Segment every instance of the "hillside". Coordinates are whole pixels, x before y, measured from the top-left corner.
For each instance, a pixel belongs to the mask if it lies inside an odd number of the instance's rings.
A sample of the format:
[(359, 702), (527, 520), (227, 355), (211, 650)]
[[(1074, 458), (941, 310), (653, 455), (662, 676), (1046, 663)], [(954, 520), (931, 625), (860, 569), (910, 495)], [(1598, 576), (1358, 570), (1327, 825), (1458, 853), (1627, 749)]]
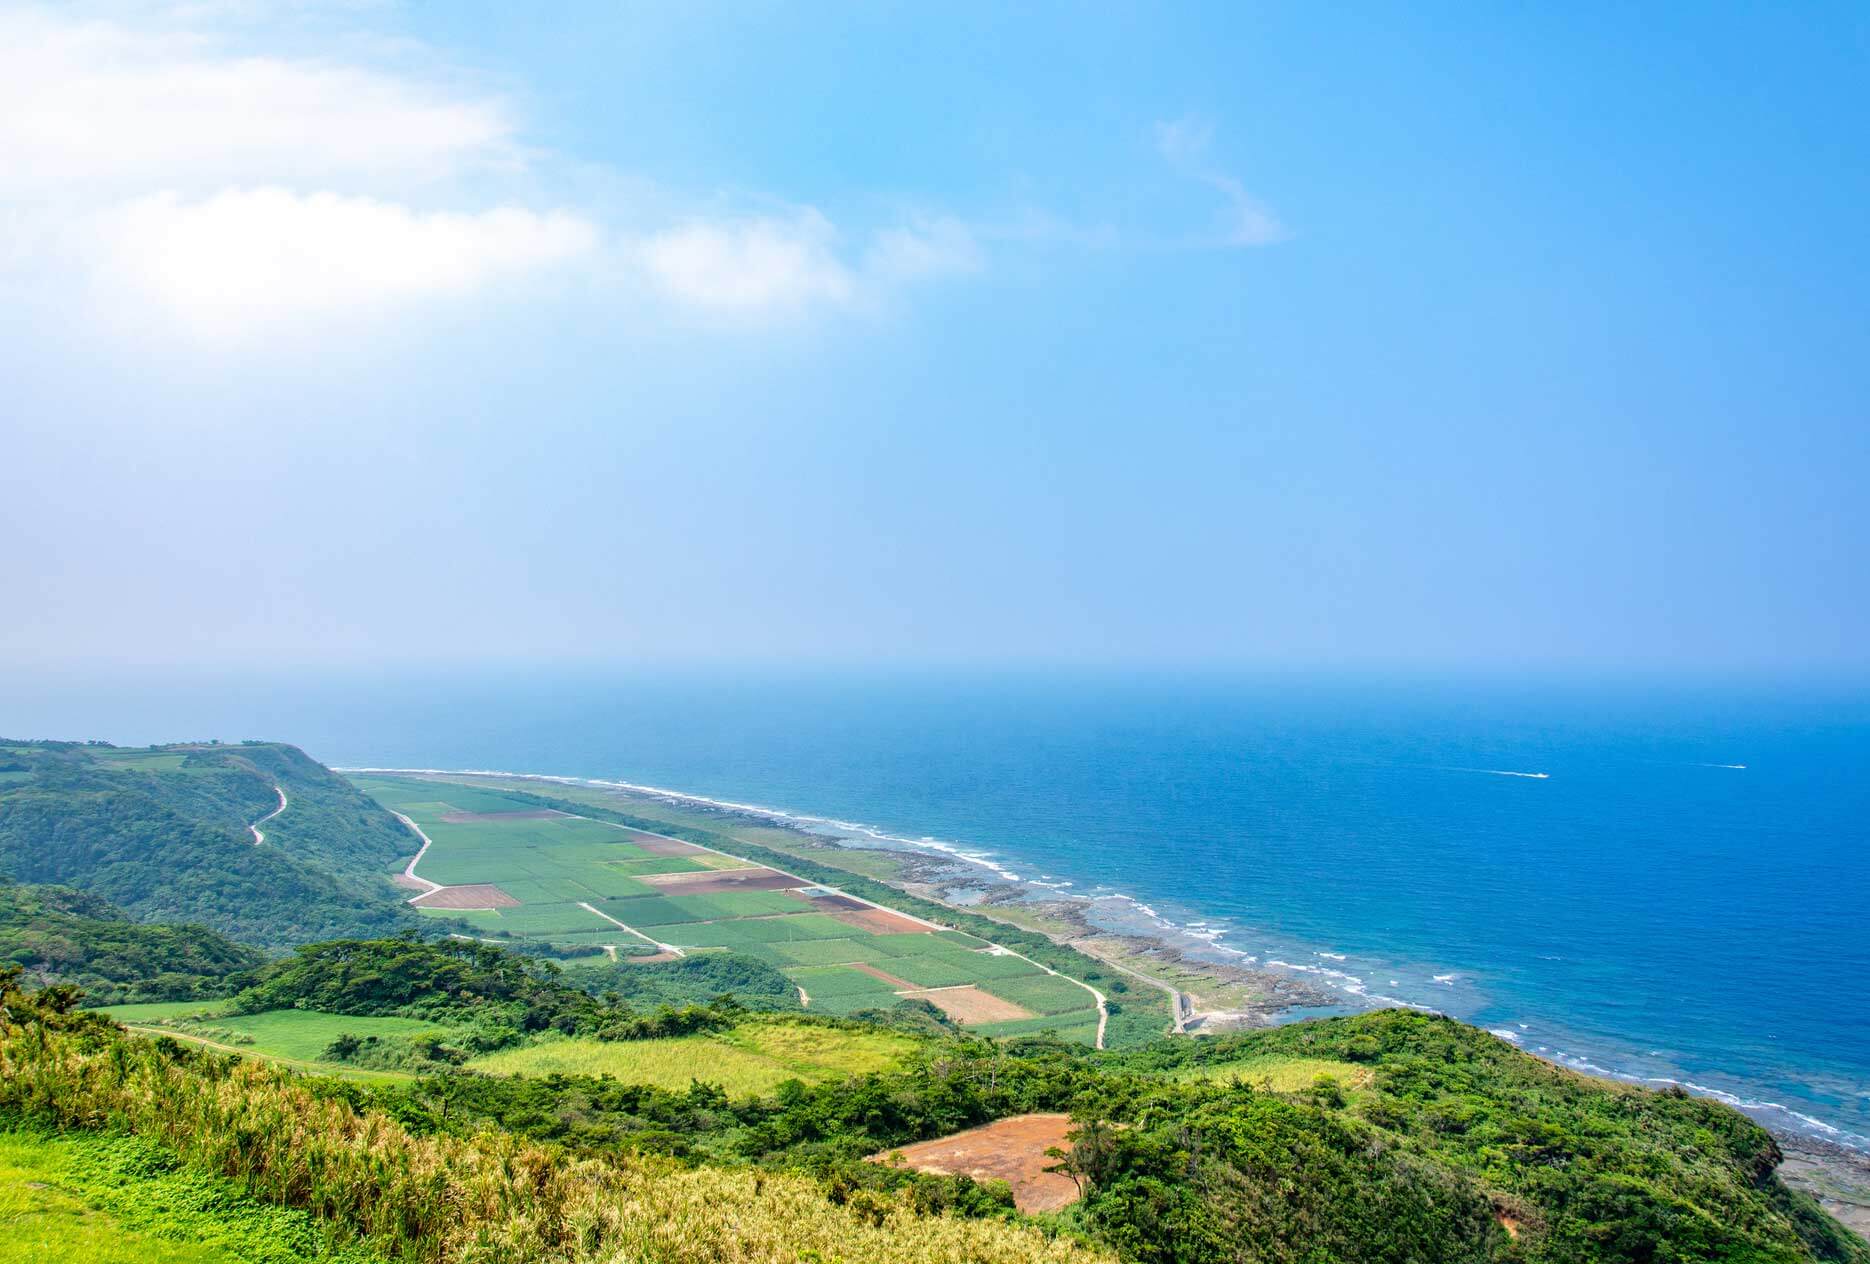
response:
[(0, 962), (22, 966), (30, 978), (45, 983), (67, 983), (81, 987), (91, 1000), (108, 1002), (184, 1000), (223, 994), (231, 976), (260, 966), (263, 955), (202, 926), (138, 924), (106, 900), (70, 888), (53, 886), (23, 886), (0, 881)]
[[(262, 969), (207, 1031), (176, 1030), (215, 1045), (245, 1040), (263, 1060), (320, 1072), (375, 1065), (398, 1073), (336, 1079), (232, 1070), (222, 1054), (147, 1044), (67, 1011), (68, 999), (11, 991), (16, 1027), (0, 1033), (0, 1122), (82, 1124), (110, 1115), (189, 1161), (245, 1173), (282, 1206), (305, 1207), (310, 1194), (268, 1165), (308, 1151), (340, 1173), (357, 1135), (429, 1165), (429, 1197), (462, 1198), (502, 1223), (443, 1225), (424, 1213), (387, 1227), (357, 1191), (315, 1205), (387, 1257), (471, 1259), (458, 1234), (471, 1228), (508, 1260), (600, 1260), (628, 1241), (652, 1260), (799, 1260), (815, 1235), (851, 1232), (849, 1217), (883, 1231), (870, 1258), (949, 1258), (968, 1223), (968, 1259), (1115, 1258), (1148, 1262), (1521, 1261), (1870, 1263), (1870, 1249), (1777, 1179), (1778, 1148), (1763, 1130), (1718, 1102), (1591, 1079), (1553, 1066), (1455, 1021), (1400, 1010), (1104, 1055), (1051, 1039), (996, 1040), (802, 1015), (753, 1017), (727, 1003), (647, 1011), (564, 987), (552, 966), (481, 945), (396, 940), (319, 946)], [(1087, 1244), (1083, 1252), (1039, 1236), (992, 1236), (1022, 1225), (1006, 1188), (872, 1158), (999, 1120), (1060, 1119), (1069, 1158), (1034, 1151), (1023, 1160), (1065, 1190), (1033, 1224)], [(582, 1245), (506, 1238), (505, 1216), (528, 1222), (540, 1209), (475, 1156), (494, 1154), (505, 1174), (523, 1153), (528, 1189), (577, 1202)], [(695, 1201), (736, 1200), (731, 1213), (758, 1248), (738, 1255), (722, 1241), (724, 1209)], [(291, 1112), (290, 1134), (230, 1156), (228, 1136), (284, 1128), (275, 1111)], [(627, 1209), (581, 1201), (630, 1188)], [(687, 1217), (674, 1242), (659, 1235), (671, 1216)], [(777, 1208), (800, 1224), (771, 1223)]]
[(133, 749), (93, 745), (0, 741), (0, 874), (20, 883), (67, 885), (104, 898), (141, 921), (202, 925), (245, 943), (272, 948), (343, 936), (391, 933), (416, 923), (386, 879), (395, 862), (416, 846), (397, 821), (343, 780), (291, 747), (276, 744), (188, 745)]

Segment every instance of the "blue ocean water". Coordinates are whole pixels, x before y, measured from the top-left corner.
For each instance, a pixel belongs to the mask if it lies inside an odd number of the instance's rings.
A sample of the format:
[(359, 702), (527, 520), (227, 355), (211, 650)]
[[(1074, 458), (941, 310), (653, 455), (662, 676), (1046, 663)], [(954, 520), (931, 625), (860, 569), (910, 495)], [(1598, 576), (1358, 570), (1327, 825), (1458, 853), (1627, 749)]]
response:
[(1257, 962), (1279, 961), (1361, 1004), (1375, 997), (1436, 1007), (1556, 1058), (1639, 1078), (1676, 1080), (1747, 1103), (1766, 1120), (1865, 1146), (1870, 1135), (1870, 779), (1870, 691), (1814, 686), (1409, 682), (988, 675), (610, 678), (519, 674), (13, 682), (0, 706), (0, 733), (138, 741), (265, 736), (293, 741), (340, 765), (498, 769), (628, 781), (865, 824), (907, 840), (934, 839), (989, 855), (1001, 867), (1087, 897), (1120, 894)]

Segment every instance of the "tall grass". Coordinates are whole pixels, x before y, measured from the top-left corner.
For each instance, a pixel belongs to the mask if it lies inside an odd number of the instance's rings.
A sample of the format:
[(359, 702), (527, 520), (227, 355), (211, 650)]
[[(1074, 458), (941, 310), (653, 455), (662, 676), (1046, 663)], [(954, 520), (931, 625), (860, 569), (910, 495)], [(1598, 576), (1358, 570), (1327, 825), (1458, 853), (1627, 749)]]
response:
[(470, 1138), (414, 1137), (389, 1118), (316, 1097), (276, 1068), (124, 1036), (98, 1023), (57, 1030), (34, 1018), (14, 1025), (0, 1016), (0, 1109), (59, 1127), (121, 1130), (156, 1141), (193, 1166), (239, 1181), (264, 1201), (298, 1208), (390, 1259), (435, 1264), (759, 1264), (809, 1260), (829, 1264), (1076, 1264), (1109, 1256), (1015, 1223), (917, 1216), (905, 1206), (866, 1192), (835, 1206), (810, 1179), (744, 1170), (684, 1170), (652, 1158), (573, 1160), (551, 1149), (491, 1130)]

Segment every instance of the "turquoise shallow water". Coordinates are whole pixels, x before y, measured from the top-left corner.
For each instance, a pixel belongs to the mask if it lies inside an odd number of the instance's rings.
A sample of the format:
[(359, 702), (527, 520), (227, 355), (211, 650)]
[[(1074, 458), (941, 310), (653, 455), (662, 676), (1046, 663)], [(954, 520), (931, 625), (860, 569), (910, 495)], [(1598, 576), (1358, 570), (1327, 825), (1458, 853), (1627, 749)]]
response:
[(978, 853), (999, 870), (1203, 934), (1220, 948), (1307, 975), (1360, 1005), (1380, 998), (1440, 1008), (1552, 1056), (1634, 1077), (1677, 1080), (1751, 1104), (1764, 1119), (1862, 1145), (1870, 1134), (1870, 879), (1870, 693), (1834, 688), (1591, 686), (1101, 677), (741, 678), (349, 677), (279, 681), (17, 682), (0, 708), (0, 732), (142, 741), (207, 735), (283, 737), (337, 764), (501, 769), (631, 781), (821, 816)]

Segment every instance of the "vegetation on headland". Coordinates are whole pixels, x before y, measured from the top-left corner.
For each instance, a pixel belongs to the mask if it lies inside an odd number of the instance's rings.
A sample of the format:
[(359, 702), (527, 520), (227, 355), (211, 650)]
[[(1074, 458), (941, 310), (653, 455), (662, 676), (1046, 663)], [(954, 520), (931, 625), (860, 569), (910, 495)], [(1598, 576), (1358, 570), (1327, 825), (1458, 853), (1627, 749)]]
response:
[[(847, 1245), (824, 1258), (938, 1259), (965, 1240), (971, 1259), (1073, 1258), (1071, 1245), (1016, 1226), (1004, 1192), (863, 1161), (867, 1155), (1026, 1111), (1068, 1111), (1077, 1127), (1068, 1169), (1085, 1194), (1051, 1229), (1131, 1260), (1741, 1261), (1870, 1260), (1870, 1251), (1771, 1174), (1778, 1152), (1765, 1132), (1718, 1102), (1603, 1083), (1549, 1065), (1451, 1020), (1397, 1011), (1102, 1056), (1049, 1039), (1003, 1042), (951, 1035), (903, 1036), (897, 1069), (780, 1082), (767, 1093), (735, 1095), (707, 1083), (709, 1042), (694, 1040), (695, 1081), (676, 1089), (589, 1075), (483, 1076), (442, 1067), (416, 1081), (364, 1083), (298, 1078), (195, 1047), (139, 1040), (73, 1008), (70, 990), (29, 993), (7, 988), (0, 1044), (0, 1113), (46, 1126), (127, 1128), (190, 1162), (235, 1175), (268, 1200), (308, 1210), (325, 1226), (388, 1256), (421, 1259), (601, 1259), (630, 1242), (649, 1260), (792, 1259), (809, 1243), (861, 1230), (868, 1256)], [(1354, 1068), (1283, 1093), (1266, 1087), (1285, 1062)], [(735, 1255), (722, 1234), (750, 1233), (773, 1252)], [(862, 1024), (801, 1017), (765, 1019), (859, 1032)], [(422, 1199), (467, 1210), (447, 1224)], [(371, 1164), (351, 1151), (361, 1146), (388, 1157)], [(813, 1226), (768, 1223), (775, 1210)]]
[(27, 1126), (0, 1132), (0, 1264), (43, 1264), (54, 1259), (79, 1264), (378, 1264), (380, 1257), (358, 1246), (334, 1247), (322, 1227), (303, 1210), (285, 1208), (256, 1199), (234, 1182), (182, 1164), (172, 1153), (142, 1138), (106, 1132), (59, 1132)]
[(0, 962), (18, 965), (37, 981), (75, 983), (93, 1000), (108, 1003), (194, 999), (225, 994), (230, 977), (260, 966), (264, 955), (204, 927), (138, 923), (104, 899), (66, 887), (17, 885), (0, 878)]
[[(1137, 1020), (1127, 1049), (1098, 1054), (1045, 1035), (996, 1041), (961, 1031), (923, 1002), (841, 1020), (797, 1012), (791, 983), (768, 964), (722, 952), (644, 964), (585, 957), (570, 965), (465, 939), (423, 940), (432, 923), (387, 936), (310, 944), (269, 961), (201, 931), (126, 922), (89, 894), (0, 887), (41, 929), (67, 917), (99, 923), (96, 958), (79, 961), (114, 996), (159, 996), (165, 975), (227, 998), (217, 1006), (141, 1006), (126, 1015), (196, 1042), (132, 1035), (78, 1006), (75, 987), (32, 988), (18, 967), (0, 971), (0, 1147), (80, 1147), (58, 1190), (70, 1217), (46, 1221), (66, 1255), (110, 1229), (192, 1239), (202, 1249), (176, 1260), (362, 1258), (440, 1261), (1125, 1260), (1157, 1262), (1506, 1261), (1708, 1264), (1818, 1260), (1870, 1264), (1870, 1250), (1774, 1176), (1780, 1153), (1767, 1133), (1719, 1103), (1579, 1077), (1451, 1020), (1395, 1011), (1212, 1039), (1143, 1041)], [(1031, 1220), (1017, 1216), (1006, 1188), (866, 1161), (877, 1153), (1035, 1110), (1070, 1115), (1075, 1148), (1061, 1163), (1083, 1194), (1075, 1206)], [(47, 797), (65, 776), (80, 821), (95, 777), (198, 778), (162, 788), (178, 804), (215, 795), (229, 769), (206, 747), (102, 752), (44, 745), (4, 752), (17, 763), (0, 787)], [(697, 841), (868, 895), (864, 879), (697, 829)], [(980, 929), (1085, 978), (1084, 958), (1049, 941), (1025, 944), (990, 922)], [(281, 1241), (299, 1254), (239, 1254), (225, 1227), (258, 1208), (254, 1242)], [(877, 899), (971, 930), (968, 916), (872, 883)], [(306, 865), (329, 876), (372, 852), (329, 837)], [(240, 755), (234, 774), (303, 781), (289, 753), (268, 764)], [(219, 852), (170, 849), (172, 895)], [(206, 1210), (192, 1223), (137, 1219), (168, 1204)], [(228, 834), (244, 819), (222, 805), (200, 817)], [(120, 863), (137, 860), (128, 832), (108, 841)], [(83, 853), (84, 826), (60, 842), (65, 856)], [(114, 881), (110, 865), (82, 870), (86, 881)], [(37, 965), (35, 979), (78, 977)]]
[(228, 1174), (259, 1199), (305, 1211), (337, 1241), (356, 1242), (389, 1258), (479, 1264), (626, 1259), (667, 1262), (834, 1260), (896, 1262), (1086, 1261), (1112, 1258), (1108, 1253), (1021, 1223), (920, 1214), (908, 1198), (827, 1199), (822, 1185), (806, 1176), (741, 1169), (691, 1168), (644, 1155), (576, 1158), (504, 1131), (418, 1136), (378, 1112), (362, 1112), (264, 1065), (121, 1035), (96, 1016), (71, 1012), (68, 993), (23, 994), (8, 986), (0, 1000), (0, 1110), (26, 1123), (63, 1128), (114, 1128), (143, 1137), (194, 1168)]
[[(344, 780), (291, 747), (277, 744), (197, 745), (129, 750), (97, 744), (0, 742), (0, 756), (11, 770), (0, 781), (0, 872), (19, 883), (67, 885), (101, 897), (141, 920), (205, 926), (244, 943), (272, 947), (350, 936), (392, 933), (419, 921), (394, 895), (385, 878), (395, 860), (415, 850), (412, 841), (395, 819)], [(265, 824), (266, 844), (257, 846), (248, 826), (276, 809), (282, 788), (291, 806)]]

